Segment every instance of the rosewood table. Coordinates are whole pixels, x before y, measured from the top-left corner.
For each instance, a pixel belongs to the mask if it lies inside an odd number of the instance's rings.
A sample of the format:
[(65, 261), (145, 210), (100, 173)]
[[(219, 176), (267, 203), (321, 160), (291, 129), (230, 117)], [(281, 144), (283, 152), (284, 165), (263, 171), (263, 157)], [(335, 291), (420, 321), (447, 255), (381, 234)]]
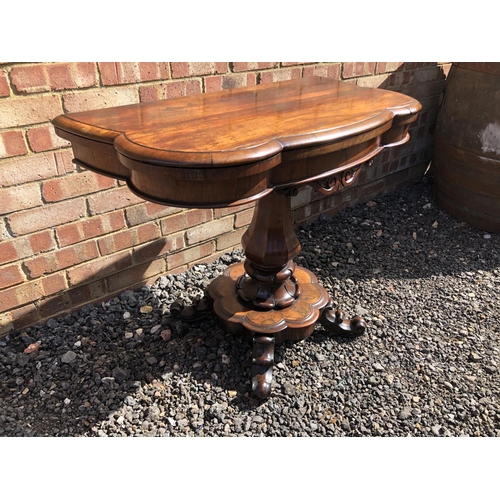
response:
[(301, 249), (292, 225), (290, 200), (300, 186), (310, 184), (323, 193), (334, 193), (352, 184), (361, 168), (385, 148), (405, 143), (409, 139), (408, 128), (422, 107), (418, 101), (396, 92), (365, 88), (320, 77), (301, 79), (179, 98), (62, 115), (52, 120), (56, 133), (71, 142), (76, 165), (123, 180), (135, 194), (153, 202), (182, 207), (204, 208), (233, 206), (256, 201), (253, 219), (242, 240), (246, 261), (231, 266), (209, 285), (204, 298), (188, 307), (177, 301), (171, 311), (183, 320), (196, 320), (213, 311), (224, 329), (242, 335), (253, 343), (252, 387), (254, 396), (265, 398), (270, 395), (275, 342), (304, 339), (312, 334), (317, 322), (335, 335), (354, 337), (363, 334), (366, 324), (361, 317), (346, 320), (312, 272), (294, 264), (293, 259)]

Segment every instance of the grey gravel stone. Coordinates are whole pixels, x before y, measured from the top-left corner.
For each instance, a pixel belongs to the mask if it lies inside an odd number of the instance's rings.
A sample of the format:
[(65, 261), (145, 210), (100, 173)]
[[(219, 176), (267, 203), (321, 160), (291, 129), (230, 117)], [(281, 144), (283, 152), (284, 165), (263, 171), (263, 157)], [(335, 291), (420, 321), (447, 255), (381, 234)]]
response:
[(469, 356), (469, 360), (475, 362), (481, 361), (482, 357), (478, 354), (474, 352), (471, 352)]
[(119, 367), (115, 367), (112, 371), (112, 375), (116, 380), (119, 384), (120, 383), (127, 379), (127, 375), (126, 371)]
[(61, 362), (64, 363), (71, 363), (77, 358), (77, 354), (75, 352), (71, 351), (67, 351), (61, 358)]
[(363, 307), (359, 304), (357, 304), (355, 308), (355, 314), (362, 316), (366, 316), (369, 315), (369, 311)]
[(436, 436), (440, 436), (441, 434), (441, 428), (443, 428), (439, 425), (433, 425), (431, 429), (433, 435)]
[(124, 400), (124, 403), (127, 405), (132, 407), (136, 405), (137, 403), (136, 399), (134, 397), (130, 396), (126, 396)]
[(349, 420), (346, 418), (342, 420), (341, 427), (343, 430), (348, 432), (351, 431), (351, 428)]
[(403, 420), (405, 420), (411, 417), (412, 413), (412, 409), (410, 407), (406, 407), (401, 410), (398, 416), (398, 419)]

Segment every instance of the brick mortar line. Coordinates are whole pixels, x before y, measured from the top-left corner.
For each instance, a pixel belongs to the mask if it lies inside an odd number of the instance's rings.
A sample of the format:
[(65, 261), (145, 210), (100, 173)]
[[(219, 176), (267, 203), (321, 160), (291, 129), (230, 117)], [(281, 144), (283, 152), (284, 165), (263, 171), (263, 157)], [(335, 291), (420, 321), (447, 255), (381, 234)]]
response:
[(6, 215), (2, 217), (4, 221), (5, 228), (10, 237), (14, 239), (18, 238), (20, 236), (15, 234), (10, 225), (10, 221), (8, 217)]
[[(27, 135), (29, 130), (32, 130), (37, 128), (41, 128), (45, 124), (36, 124), (33, 126), (28, 125), (24, 127), (22, 131), (23, 139), (27, 148), (28, 153), (31, 157), (30, 153), (35, 154), (37, 153), (33, 150), (33, 149)], [(49, 122), (45, 122), (50, 125), (50, 120)], [(26, 154), (22, 156), (27, 156)]]
[(96, 68), (96, 72), (97, 76), (96, 80), (97, 80), (99, 87), (101, 87), (101, 89), (104, 85), (102, 79), (102, 75), (101, 71), (99, 67), (99, 62), (96, 62), (95, 64)]
[[(53, 228), (50, 230), (54, 233), (52, 235), (56, 245), (56, 249), (61, 249), (66, 247), (61, 246), (61, 243), (59, 239), (57, 231)], [(86, 239), (85, 241), (87, 241)]]
[[(43, 192), (43, 183), (46, 181), (57, 178), (58, 176), (54, 177), (52, 177), (48, 179), (43, 179), (45, 180), (38, 181), (39, 187), (40, 196), (43, 204), (43, 206), (45, 206), (51, 203), (45, 199)], [(27, 184), (28, 183), (20, 185), (23, 186)]]
[[(85, 196), (85, 216), (86, 218), (91, 217), (92, 217), (90, 209), (88, 196)], [(102, 215), (101, 213), (100, 215)]]

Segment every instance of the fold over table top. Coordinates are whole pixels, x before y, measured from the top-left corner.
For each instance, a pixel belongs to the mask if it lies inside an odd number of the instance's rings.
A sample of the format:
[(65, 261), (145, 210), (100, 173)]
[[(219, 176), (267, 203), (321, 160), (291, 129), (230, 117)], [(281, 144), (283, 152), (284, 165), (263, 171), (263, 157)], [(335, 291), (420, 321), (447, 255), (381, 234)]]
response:
[[(270, 171), (285, 160), (317, 156), (376, 139), (377, 149), (407, 141), (407, 125), (415, 119), (421, 107), (418, 101), (405, 95), (385, 90), (365, 88), (320, 77), (307, 78), (165, 100), (62, 115), (52, 120), (57, 133), (72, 143), (77, 163), (102, 173), (127, 180), (131, 188), (146, 198), (169, 204), (183, 204), (182, 200), (175, 200), (171, 196), (145, 190), (144, 180), (138, 182), (139, 173), (150, 165), (149, 176), (189, 181), (205, 181), (247, 177)], [(235, 197), (254, 198), (273, 187), (272, 175), (268, 172), (266, 186), (261, 185), (262, 176), (253, 179), (260, 185), (253, 190), (247, 181), (246, 192), (236, 192), (226, 200), (215, 198), (205, 200), (210, 206), (231, 204)], [(214, 170), (241, 167), (225, 174)], [(284, 177), (280, 174), (278, 183), (284, 184)], [(288, 181), (296, 181), (294, 173)], [(241, 171), (247, 165), (251, 170)]]

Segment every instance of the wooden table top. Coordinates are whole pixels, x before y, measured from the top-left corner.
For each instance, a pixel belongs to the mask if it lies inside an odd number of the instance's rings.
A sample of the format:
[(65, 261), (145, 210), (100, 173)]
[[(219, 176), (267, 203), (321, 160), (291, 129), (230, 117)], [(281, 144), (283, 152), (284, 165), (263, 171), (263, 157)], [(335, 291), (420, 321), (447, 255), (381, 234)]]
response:
[[(396, 92), (361, 87), (321, 77), (306, 78), (145, 103), (61, 115), (53, 120), (56, 133), (72, 143), (76, 163), (101, 173), (126, 180), (131, 190), (144, 198), (160, 203), (181, 206), (213, 207), (244, 203), (260, 198), (277, 187), (305, 182), (367, 160), (388, 146), (408, 141), (408, 124), (416, 119), (421, 106), (415, 99)], [(314, 158), (308, 163), (291, 163)]]
[(360, 87), (320, 77), (307, 78), (172, 99), (62, 115), (54, 120), (54, 126), (67, 132), (101, 142), (114, 143), (120, 153), (134, 159), (156, 164), (177, 165), (225, 165), (255, 162), (278, 154), (283, 150), (327, 143), (372, 129), (390, 121), (393, 117), (414, 114), (421, 108), (419, 102), (405, 95), (389, 91)]

